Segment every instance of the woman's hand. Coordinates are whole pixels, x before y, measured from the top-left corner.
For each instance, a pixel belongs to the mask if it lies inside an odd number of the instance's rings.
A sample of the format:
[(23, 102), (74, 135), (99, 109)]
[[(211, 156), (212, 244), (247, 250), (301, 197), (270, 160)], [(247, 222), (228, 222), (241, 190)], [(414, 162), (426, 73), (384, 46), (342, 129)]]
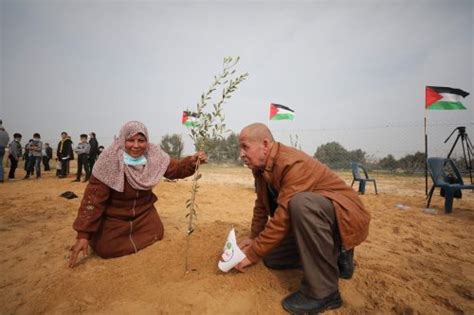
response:
[(71, 255), (69, 261), (69, 267), (72, 268), (75, 266), (78, 256), (81, 251), (83, 252), (84, 257), (88, 257), (88, 251), (89, 241), (86, 239), (82, 238), (77, 240), (75, 244), (71, 248)]
[(205, 152), (201, 151), (198, 152), (193, 155), (193, 157), (195, 162), (199, 161), (200, 164), (204, 164), (208, 162), (207, 161), (208, 158)]

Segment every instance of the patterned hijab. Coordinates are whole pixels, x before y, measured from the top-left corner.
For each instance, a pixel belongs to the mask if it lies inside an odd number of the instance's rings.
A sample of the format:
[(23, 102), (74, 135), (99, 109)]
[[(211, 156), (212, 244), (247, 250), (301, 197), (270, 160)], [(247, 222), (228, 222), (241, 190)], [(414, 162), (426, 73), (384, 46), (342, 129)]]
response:
[[(124, 192), (124, 178), (126, 177), (127, 181), (134, 189), (143, 190), (151, 190), (159, 181), (161, 177), (165, 173), (170, 161), (169, 155), (158, 146), (149, 142), (149, 138), (147, 128), (141, 122), (135, 121), (130, 121), (121, 128), (119, 136), (109, 147), (102, 152), (94, 166), (92, 173), (97, 179), (116, 191)], [(147, 146), (144, 153), (147, 163), (144, 165), (133, 166), (124, 164), (125, 140), (139, 133), (143, 134), (147, 140)]]

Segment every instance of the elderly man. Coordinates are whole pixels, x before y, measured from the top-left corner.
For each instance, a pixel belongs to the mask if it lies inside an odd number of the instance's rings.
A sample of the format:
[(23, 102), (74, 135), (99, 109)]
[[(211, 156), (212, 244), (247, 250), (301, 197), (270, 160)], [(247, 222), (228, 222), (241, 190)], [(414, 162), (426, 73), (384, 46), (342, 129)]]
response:
[(340, 307), (343, 303), (338, 289), (338, 278), (351, 278), (353, 271), (353, 248), (365, 240), (368, 234), (370, 215), (365, 209), (356, 192), (327, 167), (303, 152), (274, 141), (272, 134), (265, 124), (255, 123), (244, 128), (239, 135), (240, 155), (245, 164), (252, 170), (255, 180), (257, 196), (253, 212), (250, 236), (239, 244), (247, 257), (236, 268), (243, 273), (247, 267), (262, 259), (267, 268), (278, 269), (302, 268), (304, 274), (300, 289), (283, 299), (281, 306), (290, 313), (316, 313)]

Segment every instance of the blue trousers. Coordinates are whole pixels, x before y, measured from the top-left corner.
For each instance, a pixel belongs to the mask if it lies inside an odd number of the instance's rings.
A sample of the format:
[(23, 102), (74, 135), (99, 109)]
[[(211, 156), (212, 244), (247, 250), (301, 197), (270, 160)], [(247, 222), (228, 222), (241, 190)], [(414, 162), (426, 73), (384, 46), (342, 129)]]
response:
[(38, 178), (41, 177), (41, 170), (40, 166), (42, 158), (39, 156), (29, 156), (28, 159), (27, 163), (28, 163), (26, 176), (29, 177), (32, 173), (34, 167), (36, 174), (37, 179)]

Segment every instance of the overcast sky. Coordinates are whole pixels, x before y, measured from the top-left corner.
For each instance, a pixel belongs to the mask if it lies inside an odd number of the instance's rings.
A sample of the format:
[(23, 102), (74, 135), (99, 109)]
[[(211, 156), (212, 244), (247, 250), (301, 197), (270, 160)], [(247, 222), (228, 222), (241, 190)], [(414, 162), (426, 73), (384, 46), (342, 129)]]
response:
[[(188, 154), (191, 147), (186, 129), (180, 122), (182, 109), (193, 109), (201, 93), (207, 89), (214, 75), (220, 71), (223, 57), (230, 55), (242, 57), (237, 70), (251, 75), (224, 107), (228, 127), (238, 133), (243, 126), (256, 121), (268, 123), (278, 140), (289, 143), (289, 134), (297, 135), (304, 150), (313, 155), (317, 146), (330, 141), (338, 141), (350, 150), (359, 148), (376, 155), (412, 153), (423, 148), (424, 89), (426, 85), (452, 86), (474, 93), (473, 0), (419, 1), (262, 1), (258, 2), (230, 1), (4, 1), (0, 3), (1, 51), (0, 114), (8, 133), (20, 132), (28, 139), (35, 132), (40, 132), (44, 140), (56, 144), (61, 131), (69, 131), (76, 143), (80, 133), (96, 131), (100, 143), (109, 144), (127, 120), (140, 120), (148, 126), (153, 142), (158, 142), (165, 133), (180, 133), (186, 138)], [(442, 142), (454, 126), (465, 125), (474, 139), (474, 102), (472, 94), (463, 101), (468, 111), (429, 111), (428, 116), (431, 145), (442, 153), (448, 149)], [(283, 104), (295, 110), (295, 121), (268, 122), (269, 102)]]

